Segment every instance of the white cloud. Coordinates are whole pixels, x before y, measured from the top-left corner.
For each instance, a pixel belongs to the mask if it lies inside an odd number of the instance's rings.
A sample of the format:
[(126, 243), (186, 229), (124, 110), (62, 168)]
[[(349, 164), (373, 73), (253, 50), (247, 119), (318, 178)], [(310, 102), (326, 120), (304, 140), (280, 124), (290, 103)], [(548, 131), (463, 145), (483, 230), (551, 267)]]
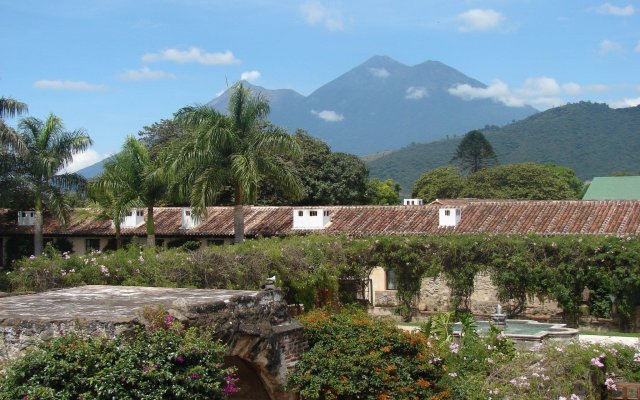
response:
[(634, 7), (630, 4), (624, 7), (615, 6), (607, 2), (594, 9), (599, 13), (602, 14), (617, 16), (630, 16), (634, 15), (635, 11)]
[(324, 110), (319, 112), (312, 109), (311, 113), (315, 115), (319, 118), (325, 121), (330, 122), (338, 122), (343, 120), (344, 119), (344, 115), (343, 115), (331, 110)]
[(491, 9), (471, 9), (457, 16), (457, 20), (461, 22), (459, 30), (463, 32), (480, 31), (484, 31), (494, 29), (498, 29), (504, 21), (504, 17), (501, 13)]
[(368, 68), (369, 72), (374, 76), (380, 78), (386, 78), (390, 76), (390, 72), (386, 69), (384, 68)]
[(619, 43), (606, 39), (604, 39), (600, 44), (600, 54), (601, 56), (605, 56), (609, 54), (618, 54), (623, 52), (623, 47)]
[(147, 80), (155, 80), (169, 78), (173, 79), (175, 76), (174, 74), (163, 71), (156, 70), (152, 70), (146, 66), (145, 66), (138, 70), (128, 70), (118, 76), (122, 80), (128, 81), (132, 80), (134, 81)]
[(33, 86), (40, 89), (63, 90), (91, 91), (102, 91), (107, 89), (107, 85), (98, 84), (94, 84), (82, 81), (44, 80), (38, 80), (33, 83)]
[(162, 60), (166, 61), (170, 61), (182, 64), (185, 63), (197, 63), (205, 65), (228, 65), (241, 63), (230, 51), (214, 53), (207, 52), (195, 47), (193, 47), (188, 50), (168, 49), (158, 53), (148, 53), (143, 55), (142, 60), (145, 62), (153, 62)]
[(72, 173), (101, 161), (108, 157), (112, 154), (100, 154), (93, 149), (89, 149), (84, 152), (74, 155), (71, 163), (67, 165), (65, 169), (62, 172)]
[(640, 41), (637, 42), (639, 43), (635, 46), (634, 51), (640, 53)]
[(405, 98), (407, 99), (414, 100), (418, 100), (428, 96), (428, 92), (426, 88), (420, 86), (416, 87), (412, 86), (406, 89)]
[(253, 71), (247, 71), (242, 73), (240, 79), (243, 80), (250, 82), (253, 82), (257, 80), (261, 77), (261, 73), (260, 72), (256, 70), (251, 70)]
[(570, 83), (563, 84), (562, 87), (563, 91), (568, 95), (572, 96), (576, 96), (582, 94), (583, 92), (583, 88), (579, 84), (572, 82), (568, 82)]
[(322, 25), (328, 30), (333, 32), (338, 31), (342, 31), (345, 29), (343, 17), (342, 17), (341, 13), (335, 10), (330, 10), (317, 1), (311, 1), (303, 4), (298, 8), (309, 25)]
[(615, 108), (621, 108), (634, 107), (640, 105), (640, 97), (636, 97), (638, 98), (625, 98), (621, 100), (613, 101), (609, 103), (610, 107)]
[(495, 80), (488, 86), (484, 88), (480, 87), (473, 87), (467, 84), (459, 84), (452, 87), (447, 91), (452, 95), (459, 97), (465, 100), (484, 99), (490, 99), (494, 101), (499, 102), (511, 107), (519, 107), (528, 105), (544, 109), (559, 106), (566, 103), (563, 97), (570, 96), (576, 96), (594, 92), (605, 92), (611, 89), (609, 86), (600, 84), (582, 85), (574, 82), (569, 82), (561, 85), (555, 79), (543, 76), (541, 77), (532, 77), (525, 80), (521, 87), (512, 89), (505, 83), (499, 80)]

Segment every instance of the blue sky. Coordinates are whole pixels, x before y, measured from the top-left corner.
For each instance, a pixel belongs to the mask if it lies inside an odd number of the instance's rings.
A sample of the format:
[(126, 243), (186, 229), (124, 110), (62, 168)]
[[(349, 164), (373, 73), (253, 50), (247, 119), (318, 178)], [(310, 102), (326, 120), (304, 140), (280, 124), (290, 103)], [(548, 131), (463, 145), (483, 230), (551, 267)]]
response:
[(564, 103), (585, 100), (608, 103), (614, 107), (640, 105), (640, 1), (534, 0), (457, 1), (453, 0), (320, 0), (300, 1), (278, 0), (98, 0), (0, 0), (0, 96), (9, 96), (28, 103), (29, 115), (44, 119), (51, 112), (61, 117), (69, 130), (84, 128), (94, 140), (93, 149), (76, 159), (75, 168), (86, 166), (119, 149), (128, 133), (134, 135), (144, 126), (168, 117), (183, 106), (210, 101), (229, 84), (243, 77), (267, 89), (290, 88), (306, 95), (374, 55), (387, 55), (409, 66), (429, 60), (438, 60), (490, 86), (486, 89), (463, 86), (452, 88), (451, 93), (467, 99), (490, 98), (513, 107), (529, 104), (541, 110)]

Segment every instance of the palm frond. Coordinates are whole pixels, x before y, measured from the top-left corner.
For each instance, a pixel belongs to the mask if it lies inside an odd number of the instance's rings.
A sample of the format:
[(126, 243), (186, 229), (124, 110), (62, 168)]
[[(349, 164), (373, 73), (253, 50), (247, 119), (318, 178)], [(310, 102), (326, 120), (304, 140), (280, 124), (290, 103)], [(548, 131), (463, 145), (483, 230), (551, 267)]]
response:
[(12, 98), (6, 97), (0, 97), (0, 118), (10, 117), (11, 118), (15, 117), (16, 115), (20, 115), (28, 112), (28, 108), (27, 104), (18, 101)]

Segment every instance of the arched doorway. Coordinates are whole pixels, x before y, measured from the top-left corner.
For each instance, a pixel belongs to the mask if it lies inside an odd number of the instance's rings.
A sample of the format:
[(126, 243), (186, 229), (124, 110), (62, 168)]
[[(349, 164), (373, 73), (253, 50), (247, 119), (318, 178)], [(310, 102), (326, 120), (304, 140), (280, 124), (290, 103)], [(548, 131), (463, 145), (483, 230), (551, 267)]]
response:
[(237, 393), (233, 394), (229, 396), (229, 399), (238, 400), (271, 400), (263, 382), (255, 368), (247, 361), (235, 356), (224, 356), (224, 365), (227, 367), (231, 366), (236, 368), (239, 381), (237, 385), (241, 390)]

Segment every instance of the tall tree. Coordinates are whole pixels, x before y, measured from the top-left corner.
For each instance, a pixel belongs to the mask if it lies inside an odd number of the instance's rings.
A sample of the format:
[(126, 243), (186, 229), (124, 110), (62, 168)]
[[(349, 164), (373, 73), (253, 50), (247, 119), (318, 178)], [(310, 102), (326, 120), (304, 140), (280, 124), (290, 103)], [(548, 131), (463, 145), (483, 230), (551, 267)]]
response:
[(114, 224), (119, 230), (119, 223), (124, 214), (129, 211), (132, 206), (144, 206), (147, 210), (147, 217), (146, 226), (148, 246), (155, 246), (154, 207), (160, 204), (165, 195), (166, 187), (166, 173), (159, 173), (155, 164), (152, 160), (148, 148), (133, 137), (129, 135), (120, 153), (104, 162), (104, 173), (95, 180), (93, 192), (97, 201), (103, 203), (105, 212), (114, 220)]
[(463, 170), (472, 173), (476, 172), (482, 169), (497, 163), (497, 157), (490, 143), (480, 131), (474, 130), (467, 133), (460, 142), (453, 157), (450, 162), (458, 162)]
[(238, 243), (244, 241), (244, 204), (255, 201), (261, 180), (267, 177), (287, 194), (293, 198), (300, 198), (302, 194), (302, 186), (288, 160), (300, 156), (300, 148), (293, 137), (269, 124), (264, 121), (270, 110), (268, 102), (259, 95), (254, 95), (239, 82), (233, 87), (228, 106), (228, 115), (223, 115), (207, 106), (186, 107), (177, 112), (175, 120), (180, 126), (193, 132), (192, 138), (171, 156), (173, 170), (178, 177), (183, 193), (188, 194), (195, 215), (203, 217), (206, 213), (206, 206), (214, 203), (225, 187), (231, 187), (234, 199), (234, 241)]
[(43, 238), (42, 234), (43, 212), (45, 207), (59, 220), (62, 225), (66, 224), (68, 216), (68, 208), (65, 196), (65, 191), (72, 190), (84, 190), (86, 182), (82, 176), (74, 173), (63, 173), (62, 170), (72, 161), (73, 155), (86, 150), (92, 143), (90, 137), (82, 130), (66, 131), (61, 119), (52, 114), (44, 121), (31, 117), (22, 119), (18, 126), (19, 137), (25, 147), (25, 151), (19, 155), (15, 169), (18, 179), (33, 196), (35, 213), (34, 240), (34, 255), (41, 255), (43, 248)]

